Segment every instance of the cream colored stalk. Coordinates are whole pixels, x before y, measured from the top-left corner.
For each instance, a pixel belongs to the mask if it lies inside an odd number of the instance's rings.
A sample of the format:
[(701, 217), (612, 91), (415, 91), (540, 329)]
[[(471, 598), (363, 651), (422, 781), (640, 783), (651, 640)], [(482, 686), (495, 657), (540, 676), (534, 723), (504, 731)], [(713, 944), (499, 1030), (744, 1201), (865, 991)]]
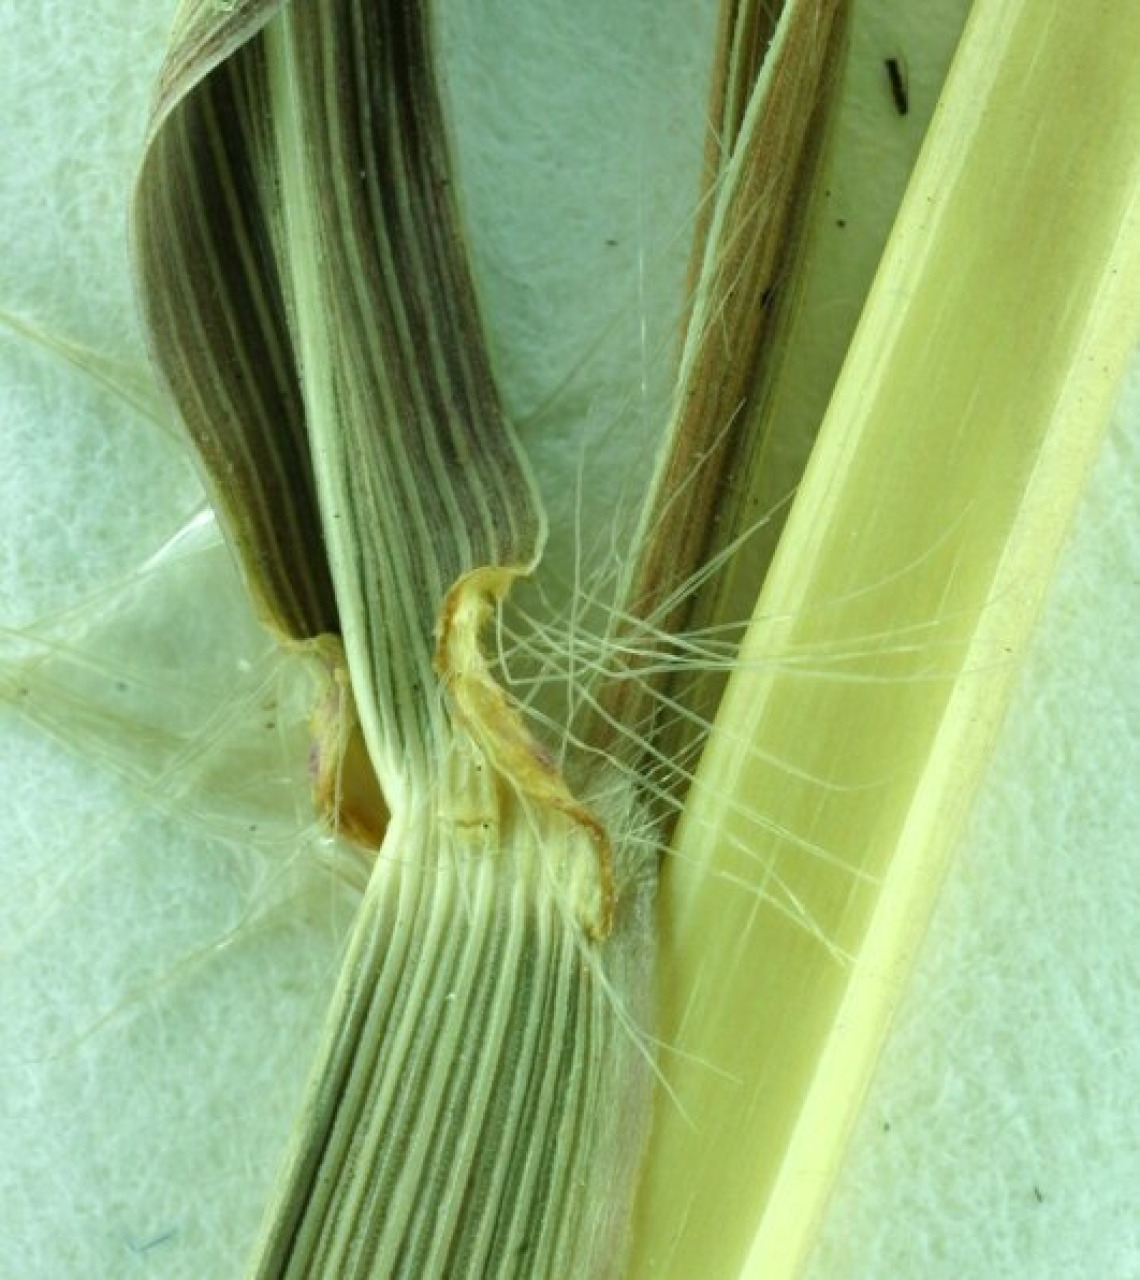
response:
[(1048, 0), (980, 0), (975, 9), (763, 594), (691, 794), (664, 882), (662, 981), (666, 1074), (680, 1105), (660, 1096), (642, 1188), (631, 1275), (790, 1277), (800, 1268), (995, 729), (1137, 328), (1140, 251), (1136, 206), (1140, 161), (1140, 9), (1111, 1), (1059, 7)]

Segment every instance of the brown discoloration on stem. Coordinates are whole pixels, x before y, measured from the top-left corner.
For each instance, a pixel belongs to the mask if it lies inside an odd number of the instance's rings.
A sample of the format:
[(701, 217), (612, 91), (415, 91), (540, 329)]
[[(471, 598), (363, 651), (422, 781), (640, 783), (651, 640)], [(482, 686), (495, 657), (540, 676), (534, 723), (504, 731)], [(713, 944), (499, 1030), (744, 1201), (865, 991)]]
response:
[(727, 163), (738, 140), (745, 113), (783, 8), (783, 3), (757, 3), (753, 0), (723, 0), (720, 11), (709, 100), (708, 121), (700, 196), (694, 228), (687, 286), (689, 301), (686, 323), (700, 282), (706, 245), (716, 206), (717, 191)]
[[(653, 631), (675, 633), (685, 628), (700, 602), (686, 587), (696, 570), (741, 531), (731, 494), (733, 471), (759, 447), (753, 438), (776, 343), (779, 296), (796, 257), (845, 42), (848, 0), (792, 0), (785, 6), (768, 61), (761, 66), (764, 25), (733, 0), (723, 27), (735, 38), (722, 44), (721, 58), (735, 68), (715, 80), (713, 119), (726, 132), (712, 137), (709, 155), (720, 159), (715, 173), (716, 199), (695, 256), (694, 303), (690, 313), (672, 422), (638, 540), (636, 567), (626, 593), (625, 614), (651, 623)], [(615, 681), (602, 699), (607, 716), (625, 725), (652, 720), (652, 692), (645, 687), (663, 676)], [(590, 729), (593, 739), (616, 749), (612, 731), (599, 721)]]

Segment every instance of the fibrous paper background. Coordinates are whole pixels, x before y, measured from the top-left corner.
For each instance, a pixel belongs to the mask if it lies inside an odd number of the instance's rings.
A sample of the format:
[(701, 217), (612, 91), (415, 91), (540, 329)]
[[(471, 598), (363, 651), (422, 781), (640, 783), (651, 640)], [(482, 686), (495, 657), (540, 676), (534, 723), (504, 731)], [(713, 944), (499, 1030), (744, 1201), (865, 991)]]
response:
[[(239, 1275), (310, 1055), (349, 914), (349, 896), (316, 864), (320, 841), (289, 802), (291, 687), (252, 620), (207, 521), (141, 578), (138, 570), (203, 508), (200, 485), (178, 441), (41, 343), (0, 336), (0, 774), (5, 802), (0, 812), (0, 1277), (41, 1280), (143, 1275), (225, 1280)], [(1136, 1109), (1140, 904), (1135, 683), (1138, 381), (1126, 389), (1017, 689), (1012, 710), (898, 1020), (810, 1272), (814, 1280), (904, 1277), (1123, 1278), (1140, 1275)], [(549, 497), (558, 557), (570, 556), (580, 442), (607, 460), (593, 510), (621, 507), (660, 422), (702, 134), (703, 84), (714, 16), (712, 2), (563, 5), (451, 0), (444, 13), (462, 184), (497, 366)], [(144, 366), (128, 270), (126, 206), (171, 5), (1, 3), (0, 306), (136, 372)], [(821, 348), (801, 356), (824, 389), (876, 259), (966, 5), (907, 6), (884, 2), (860, 8), (828, 213), (815, 275)], [(19, 667), (48, 637), (53, 654), (58, 739), (21, 717)], [(882, 81), (882, 58), (906, 55), (914, 110), (900, 120)], [(203, 801), (196, 781), (228, 786), (243, 759), (256, 785)], [(819, 414), (825, 389), (800, 410)]]

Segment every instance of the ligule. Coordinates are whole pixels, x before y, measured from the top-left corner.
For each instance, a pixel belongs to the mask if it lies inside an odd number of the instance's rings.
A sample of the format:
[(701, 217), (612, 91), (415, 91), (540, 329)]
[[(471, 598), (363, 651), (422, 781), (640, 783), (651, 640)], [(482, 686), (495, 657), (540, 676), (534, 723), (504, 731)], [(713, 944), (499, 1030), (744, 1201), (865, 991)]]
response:
[[(713, 83), (704, 195), (692, 254), (690, 304), (671, 414), (658, 456), (652, 492), (646, 503), (624, 587), (626, 615), (636, 619), (652, 618), (657, 629), (669, 633), (690, 627), (741, 621), (745, 615), (722, 603), (716, 574), (689, 590), (694, 574), (733, 544), (751, 519), (746, 488), (733, 480), (756, 463), (766, 425), (761, 413), (786, 312), (785, 299), (794, 292), (797, 258), (838, 83), (849, 18), (848, 0), (789, 0), (774, 19), (767, 6), (733, 0), (723, 7), (717, 71)], [(655, 676), (621, 683), (611, 689), (605, 710), (612, 720), (634, 724), (645, 717)], [(715, 708), (719, 682), (710, 691), (696, 683), (682, 694), (687, 704)], [(672, 752), (682, 752), (692, 735), (683, 733), (669, 742)]]

